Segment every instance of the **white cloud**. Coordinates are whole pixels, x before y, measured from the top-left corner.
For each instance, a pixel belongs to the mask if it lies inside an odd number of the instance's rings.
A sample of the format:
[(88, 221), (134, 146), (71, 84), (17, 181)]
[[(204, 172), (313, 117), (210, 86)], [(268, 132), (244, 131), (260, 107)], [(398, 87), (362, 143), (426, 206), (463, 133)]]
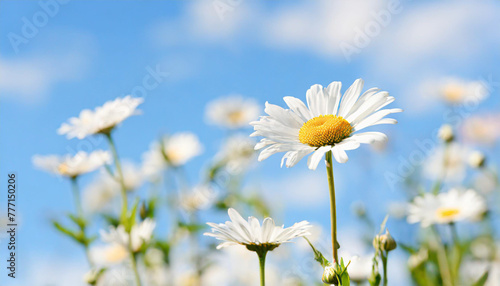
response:
[[(25, 56), (5, 57), (0, 57), (0, 96), (14, 99), (26, 103), (33, 104), (39, 102), (49, 95), (55, 86), (60, 83), (77, 80), (81, 78), (88, 70), (90, 53), (92, 52), (92, 39), (84, 35), (80, 35), (77, 33), (70, 33), (71, 37), (62, 32), (60, 35), (50, 38), (51, 43), (47, 46), (37, 47), (33, 53)], [(54, 43), (63, 43), (55, 48)]]

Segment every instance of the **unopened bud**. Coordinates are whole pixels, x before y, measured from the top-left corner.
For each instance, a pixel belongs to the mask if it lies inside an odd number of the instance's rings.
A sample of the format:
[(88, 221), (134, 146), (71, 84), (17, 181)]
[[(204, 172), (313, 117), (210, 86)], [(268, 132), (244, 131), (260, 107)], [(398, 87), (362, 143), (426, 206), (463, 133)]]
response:
[(468, 162), (471, 167), (476, 168), (480, 168), (484, 166), (485, 164), (486, 159), (484, 154), (482, 152), (478, 151), (475, 151), (471, 153), (468, 159)]
[(441, 126), (438, 132), (438, 137), (443, 141), (447, 143), (449, 143), (453, 141), (455, 136), (454, 137), (454, 132), (452, 126), (447, 124), (445, 124)]
[(140, 207), (139, 214), (141, 219), (143, 220), (147, 218), (148, 216), (148, 212), (147, 207), (145, 202), (142, 202), (141, 206)]
[(373, 241), (373, 244), (374, 248), (383, 251), (390, 251), (396, 249), (397, 245), (396, 241), (393, 238), (390, 234), (388, 230), (386, 230), (386, 233), (381, 235), (376, 235)]
[(324, 268), (324, 273), (323, 271), (322, 279), (323, 283), (328, 284), (332, 284), (337, 285), (339, 284), (337, 272), (337, 265), (329, 265)]

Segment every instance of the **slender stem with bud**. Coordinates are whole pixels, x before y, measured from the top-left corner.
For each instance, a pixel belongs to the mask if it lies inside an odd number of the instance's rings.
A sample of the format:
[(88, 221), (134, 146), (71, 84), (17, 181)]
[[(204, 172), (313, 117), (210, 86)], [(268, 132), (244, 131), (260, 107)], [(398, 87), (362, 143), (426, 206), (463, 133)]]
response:
[(335, 263), (339, 263), (338, 256), (337, 228), (336, 209), (335, 187), (334, 184), (333, 166), (332, 157), (332, 152), (328, 151), (325, 155), (326, 165), (327, 171), (330, 196), (331, 221), (331, 233), (332, 239), (333, 257)]
[(381, 258), (383, 266), (383, 285), (386, 286), (388, 285), (388, 276), (387, 272), (388, 266), (387, 264), (388, 260), (388, 256), (389, 252), (387, 251), (381, 251)]

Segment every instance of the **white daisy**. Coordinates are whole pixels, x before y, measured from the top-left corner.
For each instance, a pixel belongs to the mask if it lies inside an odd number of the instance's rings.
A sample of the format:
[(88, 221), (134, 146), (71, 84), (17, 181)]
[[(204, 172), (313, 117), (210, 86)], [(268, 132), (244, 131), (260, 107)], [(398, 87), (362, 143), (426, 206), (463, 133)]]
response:
[(420, 223), (422, 227), (427, 227), (434, 224), (443, 224), (456, 222), (466, 220), (473, 221), (478, 219), (486, 212), (487, 208), (484, 198), (477, 194), (474, 190), (470, 189), (464, 192), (460, 192), (456, 189), (452, 189), (448, 192), (436, 195), (429, 193), (416, 197), (412, 203), (409, 206), (408, 212), (409, 214), (407, 219), (409, 223)]
[(256, 119), (260, 114), (260, 108), (254, 99), (246, 98), (239, 95), (233, 95), (223, 98), (217, 99), (209, 103), (206, 108), (206, 118), (209, 123), (222, 127), (232, 129), (236, 129), (248, 126), (249, 122)]
[(348, 271), (350, 280), (360, 284), (364, 281), (367, 281), (370, 277), (372, 273), (373, 255), (369, 256), (363, 256), (365, 257), (354, 256), (349, 259), (344, 260), (349, 262)]
[(129, 96), (122, 98), (118, 98), (113, 101), (106, 102), (103, 106), (97, 107), (94, 111), (87, 109), (81, 111), (79, 117), (73, 117), (68, 120), (68, 123), (63, 123), (57, 132), (62, 135), (65, 133), (68, 139), (75, 138), (82, 139), (90, 135), (101, 133), (108, 133), (117, 125), (130, 116), (138, 114), (137, 106), (143, 102), (143, 98), (136, 98)]
[(111, 162), (111, 156), (109, 152), (101, 150), (98, 150), (91, 153), (87, 153), (83, 151), (78, 152), (75, 156), (67, 155), (63, 156), (53, 155), (44, 156), (36, 155), (33, 158), (33, 164), (37, 167), (41, 169), (55, 174), (73, 178), (83, 174), (91, 172), (101, 167), (102, 166)]
[(238, 134), (230, 137), (225, 141), (221, 148), (221, 150), (216, 156), (219, 160), (223, 162), (228, 170), (232, 173), (240, 173), (249, 167), (256, 158), (256, 154), (254, 149), (255, 141), (247, 136), (246, 135)]
[(467, 166), (468, 154), (470, 154), (470, 150), (465, 146), (455, 143), (451, 143), (446, 146), (440, 146), (434, 149), (424, 162), (423, 169), (424, 176), (431, 180), (443, 180), (449, 182), (459, 182), (463, 180), (466, 174)]
[(148, 218), (138, 224), (136, 224), (131, 228), (130, 237), (127, 233), (123, 225), (120, 225), (117, 227), (110, 226), (107, 232), (102, 230), (100, 231), (101, 239), (106, 242), (111, 243), (116, 243), (120, 244), (128, 249), (129, 245), (129, 237), (131, 238), (131, 243), (132, 251), (136, 252), (140, 250), (142, 246), (148, 244), (152, 237), (153, 232), (156, 226), (156, 224), (154, 220)]
[(97, 265), (102, 266), (110, 266), (116, 264), (122, 263), (130, 255), (126, 247), (119, 243), (108, 243), (110, 244), (99, 245), (93, 246), (90, 250), (90, 255), (92, 259)]
[(480, 81), (470, 81), (458, 78), (449, 77), (443, 79), (438, 83), (436, 87), (438, 92), (442, 99), (451, 104), (459, 104), (471, 101), (475, 102), (479, 102), (487, 97), (489, 93), (487, 88), (484, 82)]
[(500, 114), (491, 114), (475, 116), (472, 116), (465, 119), (461, 127), (461, 132), (466, 142), (477, 143), (488, 145), (493, 145), (500, 137)]
[(378, 88), (372, 88), (360, 95), (364, 84), (363, 80), (359, 79), (341, 96), (341, 82), (332, 82), (328, 87), (324, 88), (320, 85), (313, 85), (306, 93), (308, 107), (299, 99), (292, 97), (283, 97), (290, 109), (284, 109), (278, 106), (266, 103), (265, 112), (270, 116), (262, 116), (259, 121), (252, 122), (255, 132), (250, 136), (260, 136), (265, 137), (255, 146), (256, 150), (265, 148), (259, 155), (259, 162), (278, 152), (286, 152), (282, 160), (282, 165), (286, 159), (286, 167), (292, 167), (306, 155), (313, 153), (308, 160), (309, 169), (315, 169), (325, 153), (331, 150), (335, 159), (340, 163), (347, 163), (348, 157), (345, 151), (356, 149), (363, 143), (370, 143), (387, 140), (387, 136), (379, 132), (358, 132), (368, 127), (380, 124), (396, 124), (397, 120), (383, 117), (393, 113), (401, 112), (401, 109), (381, 109), (392, 102), (394, 98), (384, 91), (380, 92)]
[(219, 240), (225, 241), (217, 246), (217, 249), (233, 245), (243, 245), (248, 247), (257, 246), (263, 246), (270, 250), (278, 246), (283, 243), (289, 242), (293, 238), (309, 235), (308, 229), (312, 226), (306, 221), (299, 222), (290, 227), (286, 228), (283, 226), (276, 226), (272, 218), (265, 218), (261, 226), (258, 220), (254, 217), (249, 217), (247, 222), (235, 209), (231, 208), (227, 211), (231, 220), (224, 224), (206, 223), (212, 227), (212, 233), (205, 233), (205, 235), (214, 237)]
[(215, 191), (211, 187), (207, 185), (200, 185), (195, 187), (187, 193), (182, 193), (180, 196), (180, 203), (181, 207), (187, 211), (193, 211), (206, 209), (211, 206), (214, 201), (216, 197)]

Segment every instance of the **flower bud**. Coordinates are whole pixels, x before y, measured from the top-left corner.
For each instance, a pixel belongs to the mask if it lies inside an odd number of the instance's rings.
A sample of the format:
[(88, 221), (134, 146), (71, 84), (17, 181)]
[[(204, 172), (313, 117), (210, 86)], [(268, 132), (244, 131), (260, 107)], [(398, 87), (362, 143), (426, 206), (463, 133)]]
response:
[(88, 284), (92, 285), (96, 285), (101, 275), (104, 273), (105, 269), (103, 268), (101, 269), (92, 269), (87, 272), (84, 276), (83, 280)]
[(396, 241), (393, 238), (390, 234), (388, 230), (386, 230), (386, 233), (382, 235), (376, 235), (373, 241), (373, 244), (374, 248), (383, 251), (390, 251), (396, 249), (397, 245)]
[(485, 156), (482, 152), (478, 151), (474, 151), (469, 155), (468, 162), (471, 167), (476, 168), (480, 168), (484, 166), (486, 160)]
[(322, 279), (323, 283), (328, 284), (332, 284), (337, 285), (339, 284), (337, 272), (337, 265), (329, 265), (324, 268), (324, 273), (323, 271)]
[(451, 125), (445, 124), (441, 126), (438, 132), (438, 137), (444, 142), (449, 143), (453, 141), (455, 136), (454, 135), (453, 129)]

